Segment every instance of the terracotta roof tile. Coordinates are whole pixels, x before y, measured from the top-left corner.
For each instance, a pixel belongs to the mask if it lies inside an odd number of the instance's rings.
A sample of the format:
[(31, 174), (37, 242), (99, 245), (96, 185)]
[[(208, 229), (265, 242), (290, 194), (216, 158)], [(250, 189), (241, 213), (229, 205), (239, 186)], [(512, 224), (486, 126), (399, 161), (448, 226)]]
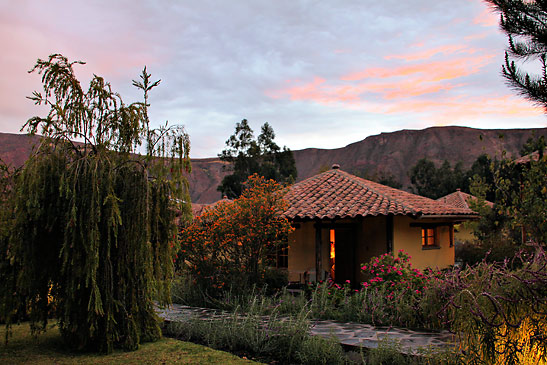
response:
[[(527, 155), (526, 155), (514, 160), (515, 163), (518, 164), (528, 164), (531, 160), (536, 161), (538, 161), (539, 157), (539, 151), (535, 151), (531, 153)], [(543, 151), (543, 155), (547, 155), (547, 148)]]
[[(440, 198), (436, 200), (456, 207), (470, 209), (468, 202), (471, 200), (477, 199), (475, 196), (462, 192), (459, 189), (455, 192)], [(494, 203), (488, 201), (484, 201), (488, 206), (493, 207)]]
[(326, 172), (316, 175), (291, 186), (285, 197), (290, 206), (284, 214), (290, 219), (315, 219), (354, 218), (358, 216), (372, 216), (394, 214), (392, 215), (435, 216), (463, 216), (476, 217), (476, 213), (467, 208), (452, 206), (427, 198), (396, 189), (354, 176), (339, 169), (333, 169)]

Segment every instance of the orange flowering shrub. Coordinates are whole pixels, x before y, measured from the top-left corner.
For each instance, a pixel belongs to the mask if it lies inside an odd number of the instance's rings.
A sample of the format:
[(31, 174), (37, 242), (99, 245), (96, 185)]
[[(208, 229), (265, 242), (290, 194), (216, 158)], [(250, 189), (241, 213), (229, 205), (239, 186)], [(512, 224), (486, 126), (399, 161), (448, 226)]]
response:
[(267, 265), (275, 263), (269, 261), (276, 253), (281, 244), (286, 243), (289, 233), (292, 229), (289, 222), (282, 214), (287, 209), (287, 203), (283, 200), (282, 186), (272, 180), (267, 180), (255, 174), (250, 176), (246, 184), (246, 189), (238, 199), (231, 201), (221, 201), (194, 219), (192, 224), (182, 230), (180, 235), (181, 245), (179, 256), (179, 267), (189, 273), (193, 283), (213, 295), (225, 289), (243, 290), (253, 284), (262, 284)]

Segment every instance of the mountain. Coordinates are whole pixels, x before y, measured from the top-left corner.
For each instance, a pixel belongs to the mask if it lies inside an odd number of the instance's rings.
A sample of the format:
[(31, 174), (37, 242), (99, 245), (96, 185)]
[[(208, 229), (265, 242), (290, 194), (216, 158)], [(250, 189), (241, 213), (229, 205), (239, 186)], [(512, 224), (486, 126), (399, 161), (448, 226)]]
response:
[[(491, 156), (501, 156), (502, 151), (506, 150), (509, 156), (518, 157), (520, 149), (529, 137), (544, 135), (547, 139), (547, 128), (525, 129), (479, 129), (449, 126), (451, 127), (433, 127), (421, 130), (404, 130), (371, 136), (342, 148), (332, 149), (323, 149), (311, 148), (293, 151), (298, 172), (298, 181), (309, 177), (337, 163), (345, 171), (362, 176), (371, 176), (385, 174), (393, 175), (407, 190), (410, 184), (408, 171), (420, 159), (426, 157), (439, 165), (446, 159), (453, 165), (462, 160), (465, 169), (469, 167), (479, 155), (485, 153)], [(216, 188), (227, 173), (224, 168), (226, 164), (217, 158), (206, 158), (202, 159), (192, 159), (192, 172), (188, 177), (193, 203), (210, 203), (222, 198)], [(16, 167), (22, 165), (31, 152), (32, 144), (39, 140), (39, 137), (0, 133), (0, 158)]]

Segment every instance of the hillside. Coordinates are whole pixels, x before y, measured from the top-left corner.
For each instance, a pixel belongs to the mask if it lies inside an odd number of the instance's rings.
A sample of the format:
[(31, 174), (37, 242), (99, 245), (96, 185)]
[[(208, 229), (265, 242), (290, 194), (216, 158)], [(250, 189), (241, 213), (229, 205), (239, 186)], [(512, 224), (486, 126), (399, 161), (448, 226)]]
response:
[[(518, 152), (527, 139), (535, 133), (536, 137), (542, 135), (547, 136), (547, 128), (537, 129), (510, 129), (489, 130), (460, 127), (433, 127), (421, 130), (404, 130), (371, 136), (342, 148), (334, 149), (321, 149), (311, 148), (294, 151), (299, 181), (317, 173), (323, 168), (328, 168), (337, 162), (343, 170), (363, 176), (383, 173), (389, 173), (408, 187), (410, 183), (407, 171), (421, 158), (426, 157), (439, 164), (446, 159), (454, 164), (462, 160), (464, 167), (468, 168), (480, 154), (486, 153), (492, 156), (499, 156), (504, 149), (511, 156), (519, 156)], [(192, 201), (198, 203), (210, 203), (222, 198), (216, 188), (226, 173), (223, 169), (224, 163), (217, 158), (208, 158), (204, 159), (192, 159), (192, 172), (189, 177)], [(32, 144), (40, 137), (0, 133), (0, 158), (16, 166), (22, 165), (31, 152)]]

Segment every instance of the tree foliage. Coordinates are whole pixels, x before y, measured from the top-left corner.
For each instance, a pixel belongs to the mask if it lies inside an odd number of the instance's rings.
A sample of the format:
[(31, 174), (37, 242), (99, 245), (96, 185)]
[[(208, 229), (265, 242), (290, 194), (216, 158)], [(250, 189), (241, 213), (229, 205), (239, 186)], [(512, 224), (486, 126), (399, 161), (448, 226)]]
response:
[[(523, 244), (523, 240), (530, 240), (537, 244), (545, 244), (547, 240), (547, 187), (547, 158), (544, 154), (545, 143), (542, 137), (528, 139), (521, 149), (521, 153), (528, 153), (528, 160), (518, 163), (513, 159), (507, 157), (505, 153), (500, 158), (491, 163), (490, 172), (493, 181), (489, 182), (485, 178), (475, 175), (471, 182), (471, 193), (479, 199), (471, 204), (471, 208), (480, 213), (481, 219), (475, 223), (475, 234), (482, 244), (492, 244), (499, 247), (502, 243)], [(495, 203), (492, 210), (483, 203), (488, 194), (494, 197), (487, 199)]]
[[(502, 67), (502, 74), (509, 84), (521, 94), (547, 110), (547, 24), (545, 20), (547, 16), (547, 2), (540, 0), (485, 0), (497, 11), (501, 14), (500, 25), (509, 38), (509, 46), (505, 54), (505, 63)], [(539, 63), (540, 74), (536, 75), (527, 72), (516, 64), (520, 61), (528, 61), (535, 60)]]
[(411, 182), (414, 185), (413, 190), (418, 194), (432, 199), (436, 199), (454, 192), (459, 188), (463, 190), (467, 190), (468, 185), (466, 172), (463, 169), (461, 161), (452, 168), (449, 162), (446, 159), (438, 169), (433, 162), (426, 158), (422, 158), (409, 171)]
[(261, 132), (255, 140), (253, 132), (245, 118), (240, 123), (236, 123), (235, 131), (226, 142), (226, 147), (219, 156), (221, 160), (230, 163), (230, 168), (232, 173), (224, 177), (218, 189), (222, 193), (229, 198), (236, 198), (240, 196), (243, 190), (243, 185), (248, 176), (256, 173), (268, 179), (272, 179), (281, 183), (293, 183), (297, 176), (297, 172), (293, 155), (291, 150), (285, 147), (282, 149), (274, 142), (275, 134), (272, 127), (266, 122), (261, 128)]
[[(108, 353), (116, 347), (134, 351), (140, 342), (155, 340), (161, 335), (154, 309), (154, 301), (169, 303), (169, 282), (172, 276), (176, 227), (174, 223), (176, 211), (183, 212), (182, 219), (189, 219), (189, 199), (187, 183), (182, 174), (183, 170), (189, 170), (189, 138), (182, 127), (150, 128), (148, 116), (148, 92), (160, 82), (152, 82), (145, 68), (135, 85), (144, 92), (144, 101), (127, 105), (103, 78), (94, 75), (86, 92), (74, 74), (73, 66), (83, 62), (71, 62), (57, 53), (46, 60), (38, 60), (33, 70), (42, 75), (43, 93), (35, 92), (31, 98), (36, 104), (45, 104), (50, 110), (46, 117), (32, 117), (23, 127), (33, 134), (39, 131), (43, 134), (42, 143), (15, 179), (13, 186), (13, 224), (10, 228), (8, 249), (2, 248), (2, 275), (17, 267), (16, 291), (29, 311), (33, 330), (45, 330), (48, 314), (56, 314), (63, 339), (73, 348), (97, 350)], [(3, 314), (9, 324), (15, 307), (3, 297)], [(142, 144), (146, 144), (146, 156), (136, 154)], [(71, 142), (75, 138), (82, 139), (82, 143)]]
[(179, 258), (182, 267), (190, 274), (194, 285), (213, 296), (228, 288), (238, 293), (254, 284), (262, 284), (267, 267), (275, 264), (272, 260), (281, 246), (287, 242), (289, 233), (292, 229), (289, 222), (282, 214), (288, 207), (282, 196), (282, 187), (273, 180), (267, 180), (255, 174), (249, 177), (245, 189), (240, 197), (232, 201), (222, 200), (194, 219), (193, 223), (181, 231), (181, 251)]
[(502, 160), (499, 168), (495, 171), (496, 181), (496, 204), (499, 214), (505, 216), (510, 223), (513, 230), (524, 230), (525, 240), (530, 240), (537, 244), (543, 245), (547, 244), (547, 158), (540, 149), (538, 160), (530, 159), (528, 163), (515, 164), (513, 160), (506, 159)]

